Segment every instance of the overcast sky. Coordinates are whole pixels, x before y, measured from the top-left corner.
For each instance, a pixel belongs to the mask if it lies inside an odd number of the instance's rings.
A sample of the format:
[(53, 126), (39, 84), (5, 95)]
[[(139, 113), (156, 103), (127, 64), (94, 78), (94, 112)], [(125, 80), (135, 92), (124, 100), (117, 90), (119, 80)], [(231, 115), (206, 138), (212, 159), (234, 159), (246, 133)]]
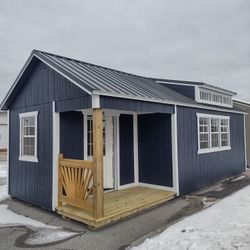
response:
[(176, 79), (203, 81), (239, 92), (237, 97), (250, 102), (250, 0), (105, 0), (66, 0), (0, 0), (0, 100), (11, 85), (24, 64), (33, 48), (46, 51), (121, 70), (146, 76)]

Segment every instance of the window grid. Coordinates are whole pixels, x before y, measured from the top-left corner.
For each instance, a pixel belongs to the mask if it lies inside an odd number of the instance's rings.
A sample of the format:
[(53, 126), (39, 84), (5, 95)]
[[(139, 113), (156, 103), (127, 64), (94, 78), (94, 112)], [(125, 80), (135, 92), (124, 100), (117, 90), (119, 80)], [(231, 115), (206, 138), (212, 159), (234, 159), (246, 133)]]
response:
[(19, 160), (30, 161), (38, 162), (37, 155), (37, 116), (38, 112), (36, 111), (34, 112), (23, 113), (19, 114), (20, 122), (20, 151)]
[(206, 103), (214, 103), (222, 105), (231, 106), (232, 106), (232, 98), (233, 97), (222, 94), (206, 90), (200, 90), (200, 94), (199, 97), (200, 101), (202, 101)]
[(199, 148), (198, 152), (209, 152), (209, 151), (213, 152), (214, 150), (218, 151), (221, 150), (230, 149), (230, 138), (229, 117), (219, 117), (211, 115), (209, 116), (210, 115), (197, 114), (198, 118), (198, 140)]
[[(88, 115), (87, 120), (87, 156), (89, 157), (93, 157), (93, 117), (92, 115)], [(104, 157), (106, 153), (106, 133), (105, 129), (106, 125), (105, 118), (103, 121), (103, 153)]]

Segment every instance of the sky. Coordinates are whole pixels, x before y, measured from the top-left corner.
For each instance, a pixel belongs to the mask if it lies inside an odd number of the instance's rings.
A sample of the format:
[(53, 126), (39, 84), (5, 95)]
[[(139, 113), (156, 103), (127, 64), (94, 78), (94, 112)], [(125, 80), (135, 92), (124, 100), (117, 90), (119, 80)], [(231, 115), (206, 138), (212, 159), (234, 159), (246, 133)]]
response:
[(145, 76), (185, 80), (202, 81), (238, 92), (237, 98), (250, 102), (250, 0), (244, 0), (106, 0), (0, 0), (0, 102), (13, 83), (29, 55), (34, 48), (96, 64)]

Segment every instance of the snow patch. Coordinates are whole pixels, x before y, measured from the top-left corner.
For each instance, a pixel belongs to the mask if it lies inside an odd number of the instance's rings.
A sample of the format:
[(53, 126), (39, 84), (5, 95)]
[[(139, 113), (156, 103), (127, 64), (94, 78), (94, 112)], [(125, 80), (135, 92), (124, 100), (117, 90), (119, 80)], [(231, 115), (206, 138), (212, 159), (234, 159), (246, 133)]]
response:
[(39, 222), (28, 217), (26, 217), (22, 215), (17, 214), (12, 211), (8, 209), (8, 205), (3, 204), (1, 205), (0, 206), (0, 227), (13, 226), (25, 226), (33, 228), (33, 227), (38, 228), (48, 228), (55, 229), (58, 227), (50, 226), (41, 222)]
[(233, 182), (241, 180), (246, 178), (246, 176), (244, 175), (242, 176), (240, 176), (230, 181), (231, 182)]
[(8, 194), (7, 190), (7, 186), (6, 185), (4, 186), (0, 186), (0, 202), (1, 202), (9, 197)]
[(134, 247), (133, 250), (166, 250), (164, 249), (173, 250), (183, 249), (200, 250), (234, 249), (249, 250), (250, 248), (250, 218), (249, 214), (250, 208), (250, 186), (248, 186), (243, 189), (228, 197), (222, 200), (210, 207), (198, 213), (188, 217), (166, 229), (165, 231), (151, 239), (148, 239), (143, 243), (137, 247)]
[(37, 245), (42, 245), (46, 244), (53, 243), (71, 238), (80, 234), (81, 233), (74, 232), (67, 230), (63, 229), (60, 227), (51, 226), (41, 222), (37, 221), (25, 216), (17, 214), (12, 211), (8, 209), (8, 205), (3, 204), (1, 205), (0, 206), (0, 228), (7, 227), (23, 226), (31, 229), (32, 233), (24, 240), (24, 244), (33, 246)]
[(24, 242), (25, 244), (30, 245), (42, 245), (56, 242), (68, 239), (73, 237), (79, 235), (79, 233), (67, 231), (66, 230), (62, 230), (44, 229), (46, 230), (41, 230), (34, 233), (29, 236)]

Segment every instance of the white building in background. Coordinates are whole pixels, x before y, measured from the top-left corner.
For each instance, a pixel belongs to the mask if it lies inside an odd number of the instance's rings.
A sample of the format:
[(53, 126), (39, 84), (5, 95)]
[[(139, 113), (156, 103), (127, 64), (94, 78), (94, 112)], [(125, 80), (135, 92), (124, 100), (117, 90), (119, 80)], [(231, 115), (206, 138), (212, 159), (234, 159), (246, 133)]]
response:
[(0, 112), (0, 152), (3, 151), (7, 151), (7, 145), (8, 141), (7, 139), (8, 137), (7, 132), (8, 134), (7, 117), (7, 112), (1, 111)]

